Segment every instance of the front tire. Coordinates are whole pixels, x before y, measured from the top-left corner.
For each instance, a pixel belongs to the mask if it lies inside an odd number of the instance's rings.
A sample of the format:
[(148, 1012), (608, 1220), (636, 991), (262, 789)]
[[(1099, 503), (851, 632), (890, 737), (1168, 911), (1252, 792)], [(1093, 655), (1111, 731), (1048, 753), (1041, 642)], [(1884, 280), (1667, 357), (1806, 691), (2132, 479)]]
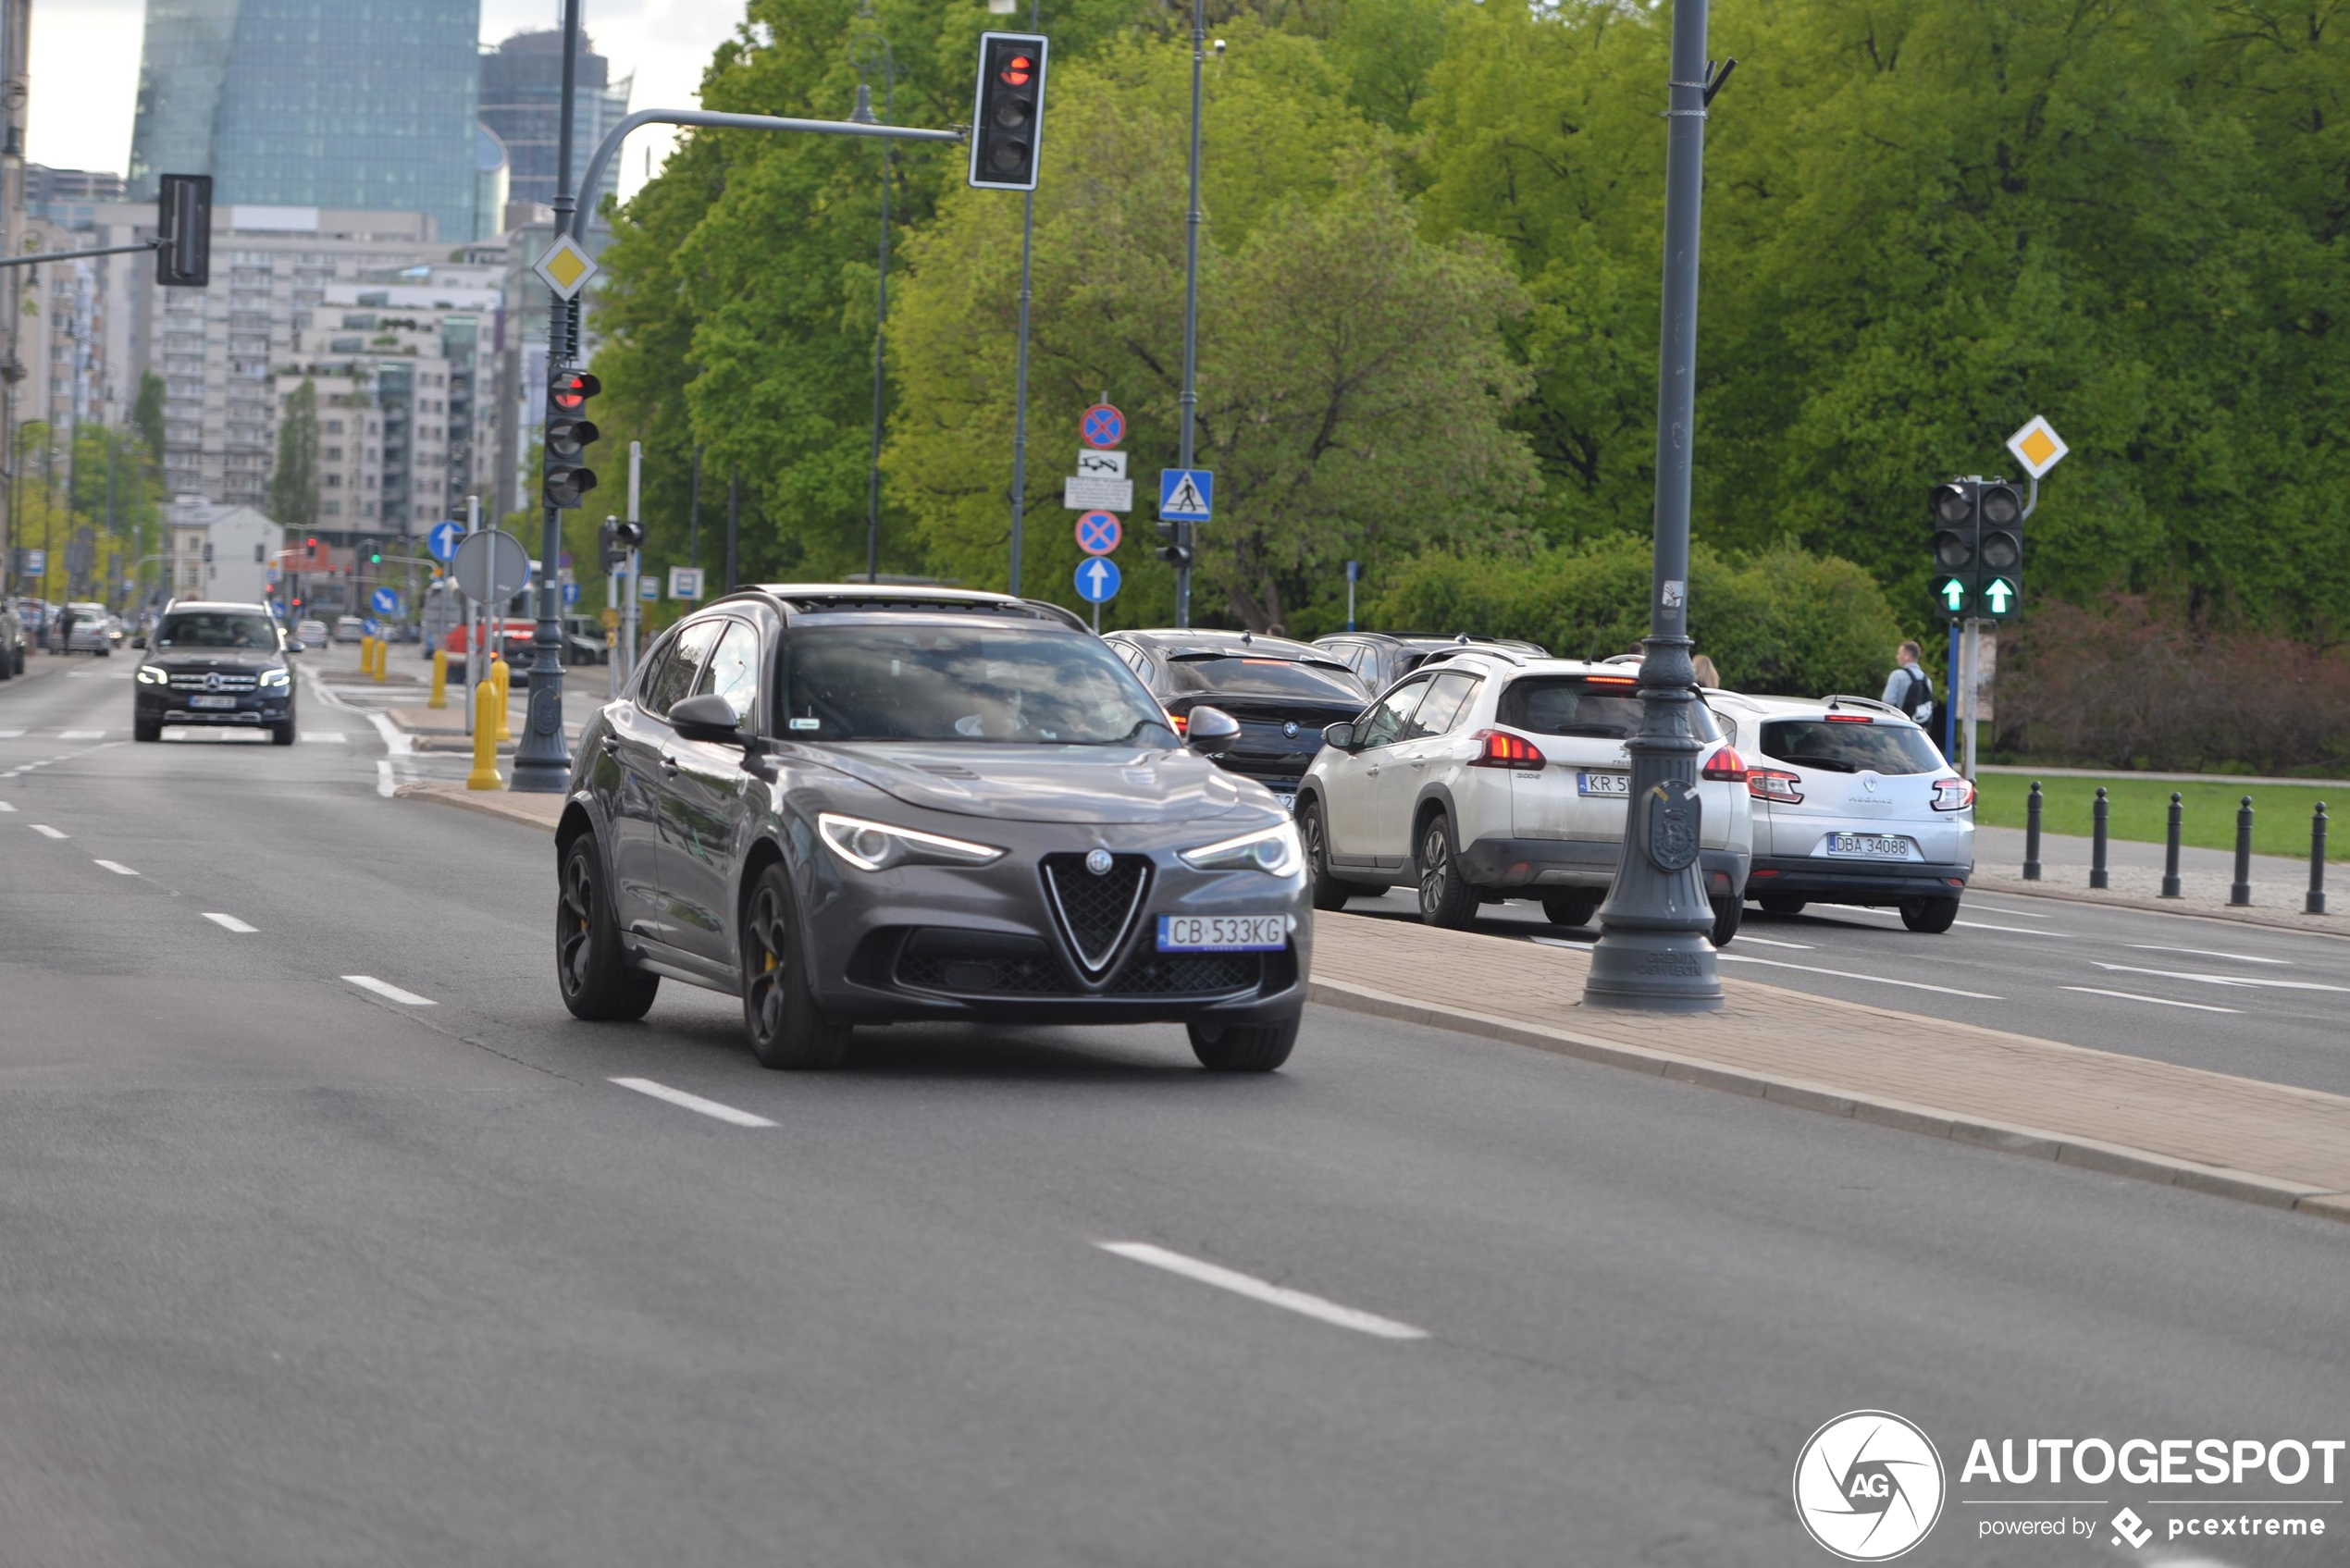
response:
[(272, 745), (288, 747), (296, 742), (296, 726), (291, 720), (269, 726)]
[(1477, 890), (1468, 883), (1459, 866), (1457, 848), (1448, 814), (1440, 811), (1431, 815), (1420, 830), (1417, 865), (1420, 913), (1425, 923), (1445, 929), (1465, 930), (1472, 927), (1481, 901)]
[(1302, 1021), (1302, 1012), (1271, 1025), (1229, 1026), (1195, 1021), (1187, 1022), (1186, 1028), (1195, 1056), (1208, 1070), (1232, 1072), (1269, 1072), (1281, 1067), (1292, 1053)]
[(773, 1069), (823, 1068), (837, 1066), (846, 1055), (851, 1029), (826, 1019), (817, 1004), (809, 982), (796, 901), (785, 867), (775, 862), (761, 870), (746, 901), (742, 930), (745, 1028), (752, 1052), (761, 1065)]
[(159, 720), (134, 719), (134, 741), (138, 743), (153, 743), (159, 742), (163, 725)]
[(1757, 900), (1762, 909), (1774, 915), (1791, 916), (1799, 914), (1807, 907), (1807, 900), (1787, 895), (1778, 894), (1767, 894), (1760, 896)]
[(1744, 906), (1741, 898), (1724, 897), (1712, 900), (1714, 921), (1709, 934), (1713, 945), (1718, 949), (1726, 946), (1735, 936), (1741, 924)]
[(572, 1015), (585, 1021), (634, 1021), (644, 1018), (657, 994), (661, 978), (629, 968), (621, 950), (618, 929), (604, 884), (594, 835), (582, 832), (566, 849), (560, 870), (556, 925), (559, 991)]
[(1936, 934), (1947, 932), (1954, 922), (1961, 901), (1957, 897), (1924, 897), (1901, 900), (1899, 911), (1906, 928), (1914, 932)]
[(1322, 809), (1317, 799), (1305, 804), (1300, 810), (1300, 833), (1304, 842), (1307, 859), (1312, 907), (1321, 911), (1342, 911), (1355, 888), (1337, 880), (1330, 870), (1327, 833)]

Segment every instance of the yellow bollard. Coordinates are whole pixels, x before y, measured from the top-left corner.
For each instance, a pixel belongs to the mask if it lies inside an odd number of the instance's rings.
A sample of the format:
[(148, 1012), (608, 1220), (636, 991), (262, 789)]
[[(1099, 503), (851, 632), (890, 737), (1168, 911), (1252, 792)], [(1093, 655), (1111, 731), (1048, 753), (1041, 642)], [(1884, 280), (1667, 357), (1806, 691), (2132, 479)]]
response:
[(509, 742), (513, 740), (510, 725), (509, 701), (510, 670), (501, 655), (492, 661), (489, 671), (490, 678), (495, 687), (495, 739), (500, 742)]
[(376, 683), (388, 682), (388, 659), (389, 638), (378, 638), (375, 644), (374, 654), (373, 678)]
[(499, 790), (504, 788), (504, 782), (496, 766), (497, 734), (481, 718), (490, 704), (499, 700), (496, 681), (485, 678), (476, 688), (473, 765), (466, 781), (467, 790)]
[(435, 648), (432, 661), (432, 673), (427, 705), (429, 709), (442, 710), (447, 707), (446, 691), (448, 662), (446, 647)]
[(373, 668), (373, 646), (375, 640), (372, 636), (363, 635), (359, 644), (360, 651), (360, 661), (359, 673), (363, 675), (371, 674)]

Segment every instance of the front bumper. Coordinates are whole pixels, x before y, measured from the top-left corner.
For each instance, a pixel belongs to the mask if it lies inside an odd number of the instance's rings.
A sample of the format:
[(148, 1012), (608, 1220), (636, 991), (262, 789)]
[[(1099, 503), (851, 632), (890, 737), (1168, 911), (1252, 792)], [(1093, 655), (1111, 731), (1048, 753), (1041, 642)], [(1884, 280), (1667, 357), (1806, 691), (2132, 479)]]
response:
[(1895, 861), (1826, 861), (1818, 858), (1757, 857), (1745, 888), (1750, 899), (1768, 894), (1784, 895), (1816, 902), (1887, 906), (1920, 896), (1954, 896), (1964, 890), (1973, 865)]
[[(996, 822), (983, 836), (1010, 850), (1002, 861), (984, 868), (907, 866), (874, 873), (854, 870), (817, 846), (802, 889), (819, 1006), (840, 1021), (878, 1022), (954, 1019), (1033, 1025), (1212, 1020), (1238, 1025), (1276, 1022), (1295, 1014), (1305, 1002), (1312, 941), (1310, 899), (1304, 874), (1279, 879), (1256, 870), (1199, 871), (1181, 862), (1174, 850), (1231, 834), (1195, 823), (1101, 831), (1076, 825)], [(1081, 854), (1098, 844), (1120, 856), (1148, 859), (1140, 912), (1098, 970), (1088, 970), (1052, 904), (1043, 867), (1045, 854)], [(1282, 916), (1288, 941), (1278, 952), (1160, 954), (1156, 947), (1158, 916), (1181, 914)]]
[[(1478, 888), (1536, 897), (1545, 891), (1566, 888), (1608, 889), (1613, 883), (1625, 847), (1620, 842), (1490, 836), (1479, 839), (1461, 851), (1459, 860), (1465, 876)], [(1742, 847), (1701, 848), (1699, 864), (1709, 896), (1738, 896), (1749, 885), (1750, 853)]]
[(138, 721), (170, 725), (226, 724), (230, 725), (271, 725), (290, 721), (293, 716), (293, 700), (291, 690), (234, 694), (238, 705), (232, 709), (191, 709), (188, 704), (190, 697), (206, 695), (151, 688), (137, 695), (135, 711)]

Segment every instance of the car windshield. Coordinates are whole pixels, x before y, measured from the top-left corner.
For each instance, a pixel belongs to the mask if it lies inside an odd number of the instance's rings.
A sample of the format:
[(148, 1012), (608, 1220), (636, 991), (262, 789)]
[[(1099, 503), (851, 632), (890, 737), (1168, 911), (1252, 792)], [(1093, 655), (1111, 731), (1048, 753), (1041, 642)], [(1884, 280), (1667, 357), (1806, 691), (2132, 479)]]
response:
[(155, 640), (156, 648), (251, 648), (275, 651), (278, 644), (275, 625), (265, 614), (227, 611), (182, 611), (165, 616)]
[(1342, 707), (1361, 705), (1367, 694), (1350, 671), (1338, 663), (1306, 662), (1289, 657), (1219, 653), (1177, 653), (1169, 660), (1169, 681), (1177, 694), (1208, 694), (1327, 701)]
[(1945, 760), (1922, 731), (1906, 723), (1808, 721), (1766, 722), (1762, 730), (1762, 751), (1769, 757), (1791, 764), (1849, 773), (1867, 770), (1888, 775), (1907, 775), (1945, 770)]
[(1008, 626), (867, 625), (797, 628), (786, 642), (786, 734), (793, 738), (828, 741), (896, 741), (1167, 746), (1177, 742), (1162, 710), (1108, 647), (1089, 636)]

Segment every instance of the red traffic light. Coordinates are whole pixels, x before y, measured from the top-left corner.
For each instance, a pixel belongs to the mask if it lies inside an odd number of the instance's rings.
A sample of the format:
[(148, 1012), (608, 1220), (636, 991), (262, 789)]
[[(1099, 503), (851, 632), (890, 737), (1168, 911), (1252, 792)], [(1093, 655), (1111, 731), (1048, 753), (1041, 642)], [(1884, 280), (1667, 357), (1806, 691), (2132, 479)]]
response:
[(600, 391), (600, 382), (593, 374), (584, 372), (568, 371), (559, 373), (550, 380), (549, 399), (554, 408), (563, 413), (577, 413), (583, 411), (588, 399)]
[(1010, 85), (1024, 86), (1032, 80), (1035, 65), (1029, 56), (1022, 54), (1012, 56), (999, 75), (999, 80)]

